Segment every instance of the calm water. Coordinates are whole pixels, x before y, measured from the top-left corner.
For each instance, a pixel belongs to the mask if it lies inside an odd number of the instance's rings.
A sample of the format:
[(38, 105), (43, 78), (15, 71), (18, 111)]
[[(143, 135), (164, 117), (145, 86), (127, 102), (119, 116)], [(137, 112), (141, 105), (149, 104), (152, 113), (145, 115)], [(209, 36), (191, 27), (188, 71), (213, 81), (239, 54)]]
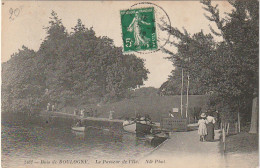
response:
[(91, 163), (96, 159), (104, 158), (107, 159), (127, 159), (140, 158), (150, 152), (153, 148), (145, 143), (143, 140), (137, 139), (134, 134), (121, 133), (105, 130), (101, 130), (90, 128), (84, 133), (73, 132), (70, 128), (48, 127), (43, 127), (35, 125), (28, 126), (14, 125), (9, 125), (7, 126), (2, 124), (2, 165), (5, 167), (17, 167), (17, 165), (22, 166), (26, 160), (32, 159), (36, 161), (43, 159), (88, 159)]

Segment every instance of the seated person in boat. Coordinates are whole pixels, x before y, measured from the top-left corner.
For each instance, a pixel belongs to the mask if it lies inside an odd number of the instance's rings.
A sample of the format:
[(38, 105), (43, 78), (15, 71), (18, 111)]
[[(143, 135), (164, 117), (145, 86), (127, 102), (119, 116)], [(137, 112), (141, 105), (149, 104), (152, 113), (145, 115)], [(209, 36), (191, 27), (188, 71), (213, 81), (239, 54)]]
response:
[(136, 118), (135, 120), (138, 121), (140, 121), (141, 117), (142, 117), (140, 113), (137, 113)]
[(145, 119), (146, 123), (150, 123), (148, 124), (152, 123), (152, 122), (151, 118), (149, 114), (145, 114)]
[(75, 126), (78, 127), (82, 127), (82, 125), (81, 120), (78, 120)]
[(152, 124), (151, 118), (147, 113), (145, 116), (140, 118), (140, 123), (145, 124), (149, 124), (147, 125)]
[(147, 124), (146, 119), (145, 121), (145, 117), (141, 117), (140, 119), (140, 123), (143, 124)]
[(123, 126), (129, 125), (133, 123), (134, 122), (130, 120), (129, 117), (126, 117), (123, 123)]

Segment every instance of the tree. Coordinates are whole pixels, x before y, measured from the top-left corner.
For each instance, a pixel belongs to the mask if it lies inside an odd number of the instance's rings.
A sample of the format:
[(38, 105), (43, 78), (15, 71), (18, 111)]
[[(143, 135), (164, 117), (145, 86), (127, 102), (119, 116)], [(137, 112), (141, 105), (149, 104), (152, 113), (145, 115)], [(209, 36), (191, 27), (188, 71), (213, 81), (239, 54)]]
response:
[[(177, 53), (174, 53), (166, 49), (163, 50), (170, 55), (169, 59), (172, 61), (174, 66), (176, 67), (172, 74), (173, 77), (182, 68), (189, 72), (191, 80), (196, 83), (198, 88), (202, 88), (207, 92), (211, 92), (216, 102), (215, 105), (222, 109), (222, 113), (226, 118), (231, 117), (233, 120), (235, 115), (238, 111), (242, 112), (243, 119), (245, 120), (250, 117), (250, 114), (254, 91), (258, 93), (258, 42), (259, 38), (258, 31), (258, 0), (246, 1), (230, 1), (230, 3), (234, 8), (227, 19), (221, 19), (219, 15), (219, 11), (217, 6), (212, 6), (211, 1), (201, 1), (205, 5), (204, 9), (210, 13), (210, 17), (206, 15), (207, 19), (216, 23), (218, 30), (211, 29), (213, 34), (222, 37), (224, 41), (215, 42), (213, 37), (210, 33), (205, 35), (202, 31), (191, 36), (185, 29), (183, 33), (178, 29), (167, 26), (167, 25), (161, 28), (167, 31), (173, 36), (175, 37), (180, 41), (171, 43), (177, 48)], [(170, 79), (166, 82), (170, 83)]]
[(36, 55), (35, 51), (31, 50), (24, 46), (22, 46), (22, 50), (19, 50), (18, 53), (14, 53), (9, 61), (3, 64), (2, 71), (2, 108), (4, 112), (8, 111), (13, 112), (28, 112), (31, 110), (31, 106), (37, 107), (40, 103), (39, 99), (44, 90), (44, 86), (42, 84), (43, 79), (40, 75), (36, 63)]
[[(212, 36), (210, 34), (206, 35), (202, 31), (193, 35), (188, 34), (186, 29), (184, 33), (175, 28), (168, 27), (167, 29), (173, 36), (177, 37), (180, 41), (179, 43), (171, 43), (178, 49), (178, 53), (174, 53), (167, 49), (163, 50), (170, 55), (169, 60), (172, 61), (175, 68), (172, 73), (168, 80), (165, 84), (161, 86), (160, 90), (164, 90), (168, 92), (168, 94), (180, 94), (181, 90), (182, 74), (182, 68), (184, 71), (184, 93), (186, 93), (187, 74), (189, 73), (190, 79), (190, 94), (204, 94), (212, 90), (208, 85), (213, 78), (209, 75), (213, 70), (215, 65), (212, 61), (215, 56), (214, 50), (216, 46)], [(205, 80), (205, 75), (207, 77)]]
[(80, 19), (77, 22), (71, 33), (68, 33), (61, 20), (54, 11), (52, 11), (49, 24), (45, 29), (47, 35), (37, 52), (24, 47), (16, 53), (13, 56), (9, 61), (3, 64), (3, 87), (2, 98), (3, 108), (13, 107), (13, 111), (27, 111), (37, 103), (43, 108), (48, 102), (53, 103), (57, 103), (61, 108), (65, 106), (77, 106), (83, 104), (87, 104), (98, 103), (102, 101), (115, 101), (127, 97), (130, 90), (143, 85), (143, 81), (147, 79), (148, 70), (144, 66), (144, 60), (139, 58), (132, 54), (122, 54), (122, 48), (113, 46), (113, 40), (107, 37), (97, 37), (92, 27), (87, 29)]
[[(233, 60), (229, 61), (231, 69), (229, 67), (228, 75), (232, 78), (236, 78), (232, 80), (232, 85), (237, 89), (236, 93), (238, 100), (237, 99), (238, 104), (247, 105), (247, 106), (253, 103), (252, 111), (251, 127), (250, 132), (255, 134), (257, 129), (257, 124), (255, 118), (258, 118), (258, 109), (252, 99), (257, 99), (258, 95), (258, 86), (258, 77), (259, 72), (258, 65), (259, 57), (258, 59), (259, 47), (259, 4), (258, 0), (242, 1), (237, 0), (235, 1), (229, 1), (234, 8), (234, 9), (229, 15), (229, 19), (220, 19), (219, 12), (216, 6), (212, 6), (211, 1), (203, 1), (203, 3), (206, 7), (205, 8), (212, 16), (206, 16), (209, 20), (215, 22), (217, 26), (221, 33), (221, 35), (224, 39), (225, 45), (229, 47), (225, 51), (229, 53), (229, 57)], [(246, 111), (250, 114), (251, 109)], [(212, 30), (213, 33), (217, 31)], [(251, 103), (246, 103), (249, 101)]]

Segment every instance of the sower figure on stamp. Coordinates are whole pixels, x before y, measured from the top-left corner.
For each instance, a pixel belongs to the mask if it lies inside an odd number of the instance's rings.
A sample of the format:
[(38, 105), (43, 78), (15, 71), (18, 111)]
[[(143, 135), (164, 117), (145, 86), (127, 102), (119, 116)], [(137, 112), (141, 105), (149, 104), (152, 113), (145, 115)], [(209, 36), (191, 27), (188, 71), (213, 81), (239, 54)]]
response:
[(137, 46), (144, 45), (142, 46), (148, 45), (148, 42), (150, 40), (145, 37), (144, 36), (144, 40), (141, 36), (141, 30), (140, 25), (141, 23), (146, 25), (150, 25), (150, 23), (144, 22), (141, 18), (139, 13), (137, 12), (136, 11), (135, 16), (133, 20), (129, 26), (128, 29), (129, 33), (130, 32), (134, 31), (135, 45)]

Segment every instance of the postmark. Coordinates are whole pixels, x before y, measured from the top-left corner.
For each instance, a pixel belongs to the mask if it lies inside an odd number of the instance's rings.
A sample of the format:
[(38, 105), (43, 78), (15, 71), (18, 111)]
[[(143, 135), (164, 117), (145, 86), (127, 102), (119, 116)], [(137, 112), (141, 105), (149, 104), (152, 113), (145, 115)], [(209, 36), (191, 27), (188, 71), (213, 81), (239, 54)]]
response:
[(165, 11), (159, 6), (155, 4), (147, 2), (143, 2), (132, 5), (129, 9), (120, 11), (122, 33), (123, 49), (124, 52), (132, 52), (145, 53), (143, 54), (159, 51), (163, 47), (164, 47), (169, 39), (170, 35), (167, 31), (164, 31), (160, 28), (166, 25), (171, 25), (170, 19)]

